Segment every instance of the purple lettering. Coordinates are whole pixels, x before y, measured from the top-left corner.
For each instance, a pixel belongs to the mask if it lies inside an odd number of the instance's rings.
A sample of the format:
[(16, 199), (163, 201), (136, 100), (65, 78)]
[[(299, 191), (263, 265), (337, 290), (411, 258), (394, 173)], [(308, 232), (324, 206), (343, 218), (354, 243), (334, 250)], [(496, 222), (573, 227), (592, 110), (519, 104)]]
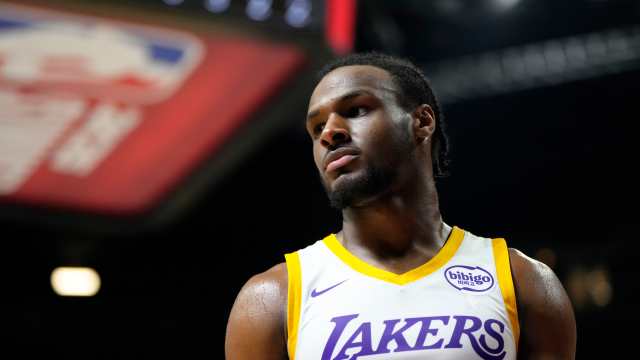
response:
[(422, 322), (422, 326), (415, 345), (414, 350), (441, 349), (444, 339), (440, 338), (439, 340), (434, 343), (430, 345), (426, 345), (426, 339), (428, 334), (437, 335), (439, 328), (431, 328), (431, 321), (441, 321), (445, 325), (447, 325), (450, 317), (448, 316), (436, 316), (434, 317), (429, 317), (419, 318)]
[[(506, 356), (506, 352), (494, 356), (483, 349), (475, 337), (473, 333), (481, 328), (482, 322), (479, 318), (472, 316), (465, 316), (460, 315), (452, 317), (456, 320), (456, 322), (451, 339), (445, 348), (462, 348), (460, 341), (462, 334), (466, 334), (474, 351), (485, 360), (501, 360)], [(466, 326), (467, 320), (471, 320), (471, 325), (468, 329)]]
[(492, 348), (488, 346), (484, 334), (479, 337), (480, 343), (485, 350), (490, 353), (494, 354), (498, 354), (502, 352), (504, 348), (504, 342), (503, 337), (494, 330), (491, 325), (497, 324), (501, 334), (505, 332), (504, 331), (505, 325), (501, 322), (497, 320), (493, 319), (488, 319), (484, 324), (484, 328), (487, 334), (491, 337), (495, 339), (498, 344), (496, 348)]
[[(394, 332), (395, 325), (401, 320), (397, 319), (384, 321), (385, 327), (382, 337), (375, 353), (376, 354), (390, 353), (389, 345), (391, 341), (395, 341), (396, 345), (394, 352), (413, 351), (417, 350), (436, 349), (441, 348), (444, 339), (440, 339), (433, 344), (429, 345), (425, 345), (427, 334), (437, 335), (438, 329), (431, 329), (431, 321), (442, 321), (446, 326), (450, 318), (447, 316), (438, 316), (436, 317), (429, 317), (409, 318), (405, 319), (405, 325)], [(402, 334), (417, 323), (421, 323), (420, 331), (415, 345), (411, 348)]]
[[(475, 339), (472, 333), (480, 328), (482, 323), (480, 319), (476, 317), (470, 316), (453, 316), (456, 322), (451, 338), (449, 342), (444, 348), (462, 348), (460, 341), (462, 334), (466, 334), (467, 336), (475, 341)], [(472, 322), (471, 327), (465, 328), (467, 320), (471, 320)]]
[[(360, 356), (370, 355), (375, 354), (372, 349), (371, 340), (371, 322), (363, 322), (360, 326), (347, 341), (340, 352), (333, 360), (341, 360), (345, 359), (356, 360)], [(349, 348), (360, 348), (361, 350), (357, 353), (353, 354), (350, 358), (346, 353)], [(356, 342), (356, 339), (361, 335), (361, 341)]]
[(385, 327), (382, 337), (376, 351), (376, 354), (388, 353), (391, 351), (388, 346), (391, 341), (395, 341), (397, 346), (395, 351), (406, 351), (412, 349), (408, 344), (406, 340), (403, 335), (403, 332), (418, 322), (415, 318), (413, 319), (406, 319), (406, 323), (401, 328), (394, 332), (395, 325), (401, 320), (399, 319), (388, 320), (384, 321)]
[(330, 320), (336, 324), (325, 346), (321, 359), (324, 360), (331, 360), (331, 356), (337, 343), (343, 332), (348, 323), (359, 316), (359, 314), (354, 314), (350, 315), (347, 315), (335, 317)]
[[(506, 355), (504, 335), (505, 323), (495, 319), (488, 319), (484, 321), (478, 317), (461, 315), (449, 316), (417, 317), (412, 318), (384, 320), (384, 328), (381, 339), (376, 347), (372, 342), (372, 322), (356, 323), (349, 328), (356, 331), (345, 331), (349, 323), (358, 318), (359, 313), (335, 317), (331, 319), (335, 326), (328, 339), (323, 351), (321, 360), (356, 360), (360, 357), (395, 352), (416, 351), (434, 349), (442, 349), (446, 339), (437, 336), (440, 329), (448, 325), (452, 317), (454, 321), (452, 333), (448, 343), (444, 345), (444, 349), (461, 349), (470, 345), (474, 352), (485, 360), (503, 360)], [(420, 325), (415, 344), (410, 345), (405, 335), (412, 328), (419, 323)], [(347, 339), (341, 347), (337, 349), (338, 341)], [(395, 342), (395, 348), (390, 348), (391, 342)], [(465, 273), (457, 273), (460, 277)], [(462, 341), (464, 335), (468, 339)], [(338, 350), (337, 355), (332, 355)]]

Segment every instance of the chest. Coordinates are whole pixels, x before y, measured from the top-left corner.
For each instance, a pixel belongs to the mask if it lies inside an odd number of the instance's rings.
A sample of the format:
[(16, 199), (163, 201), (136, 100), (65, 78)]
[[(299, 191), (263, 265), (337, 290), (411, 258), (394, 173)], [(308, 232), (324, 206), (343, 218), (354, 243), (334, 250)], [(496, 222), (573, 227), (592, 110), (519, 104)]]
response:
[(416, 282), (400, 286), (334, 268), (322, 276), (318, 276), (307, 284), (301, 309), (298, 358), (305, 359), (304, 354), (317, 354), (313, 358), (338, 360), (343, 359), (425, 359), (434, 358), (443, 359), (478, 358), (503, 359), (512, 346), (509, 342), (511, 335), (499, 288), (495, 284), (484, 284), (481, 291), (474, 292), (461, 290), (466, 284), (447, 280), (447, 273), (444, 269)]

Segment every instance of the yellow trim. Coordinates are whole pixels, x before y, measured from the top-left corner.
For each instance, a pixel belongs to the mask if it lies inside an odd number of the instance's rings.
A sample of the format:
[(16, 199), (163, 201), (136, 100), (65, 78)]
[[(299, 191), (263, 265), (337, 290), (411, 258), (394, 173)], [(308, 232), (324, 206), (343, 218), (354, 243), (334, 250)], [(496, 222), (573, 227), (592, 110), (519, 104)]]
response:
[(505, 240), (501, 238), (492, 239), (493, 250), (498, 280), (502, 294), (506, 310), (510, 320), (516, 346), (518, 346), (520, 332), (515, 293), (510, 266), (508, 247)]
[(352, 254), (340, 243), (335, 234), (330, 234), (322, 240), (330, 250), (339, 258), (354, 270), (368, 276), (399, 285), (404, 285), (424, 277), (436, 271), (450, 260), (456, 252), (462, 242), (464, 235), (464, 230), (454, 226), (447, 242), (434, 257), (424, 264), (416, 268), (402, 274), (396, 274), (373, 266), (356, 257)]
[(293, 253), (285, 254), (285, 258), (287, 266), (288, 278), (287, 316), (287, 346), (290, 360), (295, 359), (295, 353), (297, 341), (298, 329), (298, 325), (300, 317), (301, 299), (301, 269), (298, 251)]

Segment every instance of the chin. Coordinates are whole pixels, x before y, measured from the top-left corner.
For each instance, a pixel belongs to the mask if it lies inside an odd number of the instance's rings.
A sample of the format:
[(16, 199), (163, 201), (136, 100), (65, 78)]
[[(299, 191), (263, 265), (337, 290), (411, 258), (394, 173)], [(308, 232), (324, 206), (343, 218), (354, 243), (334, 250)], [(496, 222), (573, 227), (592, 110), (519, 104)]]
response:
[(352, 205), (354, 202), (358, 192), (359, 184), (363, 182), (363, 179), (352, 173), (345, 173), (337, 176), (330, 184), (324, 183), (324, 187), (330, 203), (330, 206), (338, 210), (342, 210)]
[(383, 193), (390, 187), (395, 175), (392, 171), (382, 171), (379, 169), (371, 168), (366, 171), (349, 172), (339, 175), (330, 185), (325, 187), (331, 206), (339, 210), (365, 203)]
[(364, 174), (357, 172), (343, 172), (336, 176), (331, 182), (331, 187), (332, 191), (340, 190), (343, 189), (347, 189), (355, 186), (356, 187), (359, 182), (364, 182), (366, 177)]

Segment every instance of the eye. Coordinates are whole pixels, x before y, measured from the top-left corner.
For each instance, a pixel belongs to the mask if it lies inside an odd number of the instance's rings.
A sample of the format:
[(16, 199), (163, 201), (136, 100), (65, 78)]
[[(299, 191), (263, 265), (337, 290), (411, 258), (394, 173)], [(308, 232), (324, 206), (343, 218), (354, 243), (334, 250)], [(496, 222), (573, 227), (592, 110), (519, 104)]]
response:
[(313, 135), (317, 135), (321, 133), (323, 131), (325, 123), (319, 123), (315, 125), (314, 124), (312, 131)]
[(349, 108), (348, 108), (346, 112), (343, 114), (347, 117), (358, 117), (363, 116), (367, 114), (369, 110), (369, 108), (364, 106), (354, 106)]

